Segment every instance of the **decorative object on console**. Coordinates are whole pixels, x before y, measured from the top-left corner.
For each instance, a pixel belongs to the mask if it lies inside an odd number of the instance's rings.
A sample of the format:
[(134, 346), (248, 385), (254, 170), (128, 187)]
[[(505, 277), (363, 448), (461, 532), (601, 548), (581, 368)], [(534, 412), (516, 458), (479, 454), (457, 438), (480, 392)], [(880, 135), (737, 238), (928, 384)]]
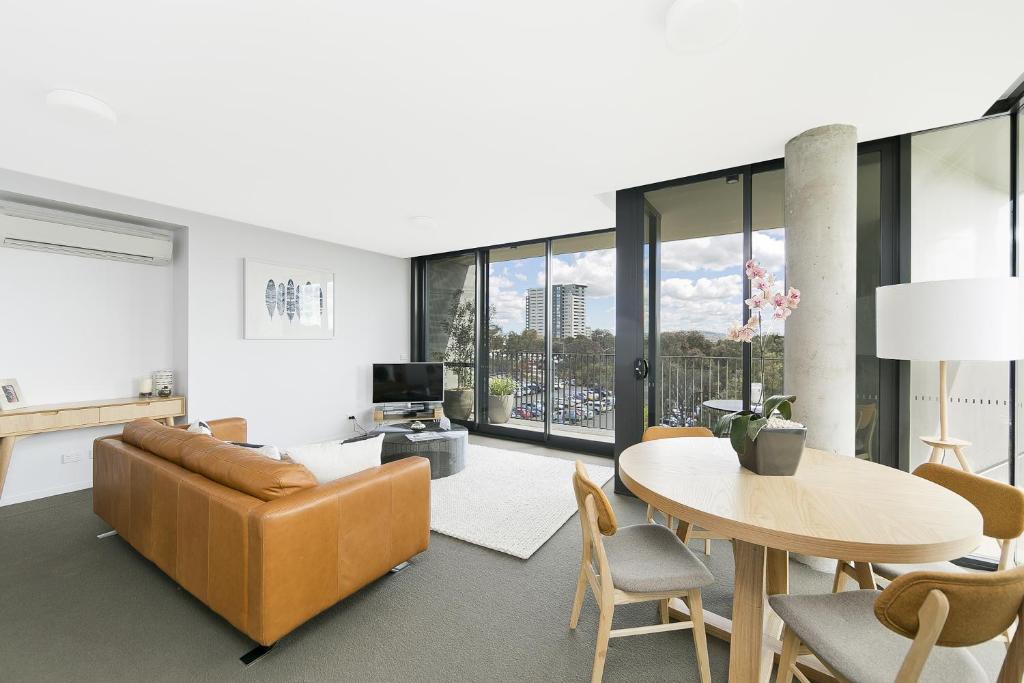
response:
[[(739, 411), (725, 415), (720, 419), (716, 431), (720, 437), (728, 436), (742, 466), (758, 475), (777, 476), (791, 476), (795, 473), (799, 465), (806, 436), (806, 428), (802, 425), (792, 421), (792, 404), (796, 397), (777, 395), (764, 400), (763, 414), (750, 411)], [(775, 416), (776, 410), (781, 417)]]
[(311, 472), (318, 483), (322, 484), (342, 478), (363, 470), (379, 466), (381, 462), (381, 451), (384, 435), (374, 435), (368, 438), (359, 437), (344, 441), (332, 441), (309, 444), (286, 448), (284, 454), (291, 461), (304, 465)]
[(144, 398), (152, 397), (153, 393), (153, 382), (152, 377), (145, 377), (140, 379), (139, 384), (139, 397)]
[(163, 397), (170, 397), (174, 392), (174, 374), (172, 370), (159, 370), (152, 373), (152, 382), (151, 393), (154, 388), (158, 396)]
[(947, 381), (947, 361), (1009, 361), (1024, 358), (1024, 325), (1021, 321), (1021, 312), (1024, 308), (1024, 285), (1019, 277), (995, 277), (911, 283), (880, 287), (876, 291), (876, 328), (877, 356), (881, 358), (939, 362), (939, 435), (918, 437), (931, 448), (930, 462), (942, 462), (946, 451), (952, 451), (965, 472), (972, 470), (963, 450), (970, 442), (950, 436), (947, 411), (950, 400)]
[(9, 379), (0, 379), (0, 410), (11, 410), (27, 406), (24, 395), (16, 379), (11, 378)]
[(488, 411), (488, 421), (492, 424), (500, 424), (507, 423), (511, 416), (513, 407), (515, 386), (514, 382), (509, 377), (492, 377), (489, 382)]
[(306, 267), (283, 265), (246, 257), (244, 261), (244, 339), (329, 339), (334, 337), (334, 276), (332, 272)]

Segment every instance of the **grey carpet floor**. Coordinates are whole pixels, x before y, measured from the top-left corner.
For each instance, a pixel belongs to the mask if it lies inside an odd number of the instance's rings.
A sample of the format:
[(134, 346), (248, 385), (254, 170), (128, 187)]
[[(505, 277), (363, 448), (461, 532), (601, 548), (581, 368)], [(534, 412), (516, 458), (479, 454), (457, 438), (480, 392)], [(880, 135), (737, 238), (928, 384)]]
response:
[[(410, 569), (382, 579), (331, 608), (286, 637), (271, 654), (247, 670), (237, 660), (253, 643), (183, 590), (117, 536), (99, 541), (95, 537), (109, 528), (91, 512), (91, 490), (0, 508), (0, 681), (451, 681), (589, 681), (598, 613), (589, 594), (576, 633), (567, 628), (580, 551), (579, 519), (574, 516), (528, 562), (433, 533), (429, 550), (417, 557)], [(687, 631), (611, 640), (605, 681), (697, 681), (692, 637)], [(728, 543), (716, 542), (708, 563), (718, 582), (705, 592), (705, 608), (729, 615), (732, 561)], [(794, 592), (828, 591), (831, 577), (794, 563), (791, 580)], [(616, 609), (615, 628), (655, 623), (655, 606), (650, 603), (624, 606)], [(636, 498), (612, 496), (621, 524), (641, 523), (645, 507)], [(727, 680), (728, 645), (710, 638), (711, 667), (714, 681)], [(991, 642), (976, 649), (994, 677), (1004, 650)]]

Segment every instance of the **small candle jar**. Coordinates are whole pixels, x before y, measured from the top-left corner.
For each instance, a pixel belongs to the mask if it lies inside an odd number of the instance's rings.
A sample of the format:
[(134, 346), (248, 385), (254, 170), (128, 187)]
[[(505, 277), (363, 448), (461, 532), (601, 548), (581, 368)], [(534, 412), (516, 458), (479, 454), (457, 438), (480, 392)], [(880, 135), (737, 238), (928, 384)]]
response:
[(141, 378), (139, 385), (140, 384), (139, 392), (140, 396), (148, 397), (152, 396), (153, 388), (153, 381), (151, 377)]

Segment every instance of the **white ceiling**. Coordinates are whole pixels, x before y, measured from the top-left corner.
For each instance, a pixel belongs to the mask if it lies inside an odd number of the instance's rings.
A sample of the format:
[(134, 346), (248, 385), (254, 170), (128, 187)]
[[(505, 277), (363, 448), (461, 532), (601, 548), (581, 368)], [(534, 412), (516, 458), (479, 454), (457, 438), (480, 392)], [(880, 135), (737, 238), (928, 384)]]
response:
[[(1024, 6), (1019, 0), (997, 2), (745, 0), (744, 24), (729, 42), (708, 53), (681, 56), (666, 49), (663, 26), (669, 0), (465, 0), (259, 1), (0, 0), (0, 167), (396, 255), (407, 256), (613, 226), (608, 192), (625, 187), (781, 156), (785, 140), (812, 126), (837, 122), (856, 124), (863, 140), (977, 118), (1022, 72), (1019, 45)], [(117, 124), (46, 106), (44, 97), (53, 88), (73, 89), (99, 97), (117, 111)], [(418, 214), (437, 219), (435, 231), (412, 225)]]

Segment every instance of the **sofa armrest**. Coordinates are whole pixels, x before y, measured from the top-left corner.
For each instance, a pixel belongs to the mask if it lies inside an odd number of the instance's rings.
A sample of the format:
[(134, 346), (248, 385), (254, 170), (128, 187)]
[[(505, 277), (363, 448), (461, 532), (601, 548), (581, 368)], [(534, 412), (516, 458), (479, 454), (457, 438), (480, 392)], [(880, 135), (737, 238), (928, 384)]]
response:
[(263, 504), (250, 513), (248, 594), (249, 598), (249, 636), (267, 646), (310, 618), (386, 573), (391, 568), (428, 548), (430, 517), (430, 468), (427, 459), (412, 456)]

